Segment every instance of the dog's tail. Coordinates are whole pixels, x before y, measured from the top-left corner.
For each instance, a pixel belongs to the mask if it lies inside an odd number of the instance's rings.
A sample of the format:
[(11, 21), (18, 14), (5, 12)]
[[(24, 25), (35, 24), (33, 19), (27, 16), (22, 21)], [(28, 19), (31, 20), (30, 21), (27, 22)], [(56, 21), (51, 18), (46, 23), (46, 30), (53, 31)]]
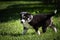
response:
[(54, 10), (54, 12), (52, 12), (46, 16), (48, 16), (51, 17), (57, 14), (57, 10)]

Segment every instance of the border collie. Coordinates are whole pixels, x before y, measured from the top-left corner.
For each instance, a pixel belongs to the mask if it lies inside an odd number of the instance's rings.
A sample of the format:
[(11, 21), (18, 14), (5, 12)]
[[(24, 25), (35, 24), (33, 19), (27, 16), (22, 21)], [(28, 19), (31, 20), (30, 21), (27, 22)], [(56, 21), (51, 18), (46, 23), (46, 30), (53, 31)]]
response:
[(20, 17), (21, 21), (22, 25), (23, 23), (23, 30), (22, 34), (25, 34), (26, 33), (28, 29), (28, 25), (32, 26), (33, 28), (33, 30), (34, 28), (37, 33), (38, 34), (40, 35), (40, 31), (39, 30), (38, 31), (39, 27), (43, 27), (42, 28), (43, 33), (45, 33), (47, 28), (48, 27), (52, 28), (56, 33), (57, 31), (57, 30), (54, 24), (53, 25), (52, 16), (54, 16), (57, 12), (57, 10), (53, 10), (55, 11), (48, 14), (41, 14), (33, 15), (28, 12), (20, 12), (21, 19)]

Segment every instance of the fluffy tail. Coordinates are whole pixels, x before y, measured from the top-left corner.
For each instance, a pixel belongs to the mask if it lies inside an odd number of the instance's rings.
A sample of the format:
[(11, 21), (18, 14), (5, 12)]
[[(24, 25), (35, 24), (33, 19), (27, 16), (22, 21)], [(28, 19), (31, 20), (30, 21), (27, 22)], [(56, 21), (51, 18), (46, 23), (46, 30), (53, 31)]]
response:
[(54, 12), (52, 12), (46, 16), (48, 16), (51, 17), (55, 15), (56, 15), (57, 11), (58, 10), (54, 10)]
[(54, 10), (54, 14), (58, 13), (57, 12), (57, 10)]

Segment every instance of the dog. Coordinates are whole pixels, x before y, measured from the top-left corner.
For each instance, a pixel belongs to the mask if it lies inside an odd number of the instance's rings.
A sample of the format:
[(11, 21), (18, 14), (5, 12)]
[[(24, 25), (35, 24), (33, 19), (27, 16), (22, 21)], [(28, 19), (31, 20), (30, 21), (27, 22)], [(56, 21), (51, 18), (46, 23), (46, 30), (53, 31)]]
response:
[(41, 14), (33, 15), (28, 12), (20, 12), (21, 19), (20, 17), (21, 22), (23, 25), (23, 30), (22, 34), (25, 34), (26, 33), (28, 29), (28, 25), (26, 24), (28, 24), (33, 27), (33, 30), (34, 28), (36, 32), (39, 36), (40, 34), (39, 27), (43, 27), (42, 28), (43, 33), (45, 33), (47, 29), (47, 27), (48, 27), (52, 28), (56, 33), (57, 31), (57, 30), (54, 24), (53, 23), (52, 18), (55, 14), (56, 16), (57, 10), (54, 10), (54, 12), (50, 12), (49, 14)]

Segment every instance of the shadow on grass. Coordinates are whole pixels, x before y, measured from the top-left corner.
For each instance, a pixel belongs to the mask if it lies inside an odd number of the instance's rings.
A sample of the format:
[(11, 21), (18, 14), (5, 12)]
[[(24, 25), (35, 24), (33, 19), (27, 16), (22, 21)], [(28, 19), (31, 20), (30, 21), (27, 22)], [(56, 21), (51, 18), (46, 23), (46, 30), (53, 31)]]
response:
[(31, 11), (39, 9), (39, 6), (38, 8), (36, 7), (31, 8), (33, 7), (25, 7), (23, 6), (28, 6), (30, 5), (25, 5), (19, 4), (17, 5), (13, 5), (9, 6), (5, 9), (0, 9), (0, 22), (6, 22), (12, 20), (16, 20), (20, 18), (19, 12), (20, 13), (22, 11)]
[[(23, 34), (19, 33), (15, 33), (17, 34), (12, 33), (8, 33), (4, 32), (5, 33), (0, 33), (0, 35), (5, 36), (9, 35), (10, 36), (21, 36)], [(32, 34), (27, 33), (23, 35), (34, 35), (36, 33), (30, 33)]]
[[(6, 22), (11, 20), (15, 20), (20, 19), (20, 17), (19, 13), (22, 11), (34, 12), (38, 11), (43, 12), (44, 9), (55, 9), (52, 7), (47, 7), (45, 3), (45, 6), (38, 6), (34, 7), (36, 6), (32, 7), (31, 4), (24, 4), (26, 5), (22, 4), (15, 4), (17, 5), (13, 5), (6, 7), (8, 8), (2, 9), (0, 9), (0, 22)], [(38, 5), (40, 5), (39, 3)], [(42, 4), (41, 3), (41, 5), (42, 5)]]
[(6, 33), (0, 33), (0, 35), (5, 36), (9, 35), (12, 36), (19, 36), (23, 34), (18, 34)]
[[(6, 22), (12, 20), (16, 20), (20, 18), (19, 15), (19, 14), (21, 11), (22, 10), (23, 12), (24, 8), (20, 8), (20, 5), (11, 5), (13, 6), (9, 6), (5, 9), (0, 10), (0, 22)], [(26, 9), (27, 9), (27, 8), (26, 7)]]

